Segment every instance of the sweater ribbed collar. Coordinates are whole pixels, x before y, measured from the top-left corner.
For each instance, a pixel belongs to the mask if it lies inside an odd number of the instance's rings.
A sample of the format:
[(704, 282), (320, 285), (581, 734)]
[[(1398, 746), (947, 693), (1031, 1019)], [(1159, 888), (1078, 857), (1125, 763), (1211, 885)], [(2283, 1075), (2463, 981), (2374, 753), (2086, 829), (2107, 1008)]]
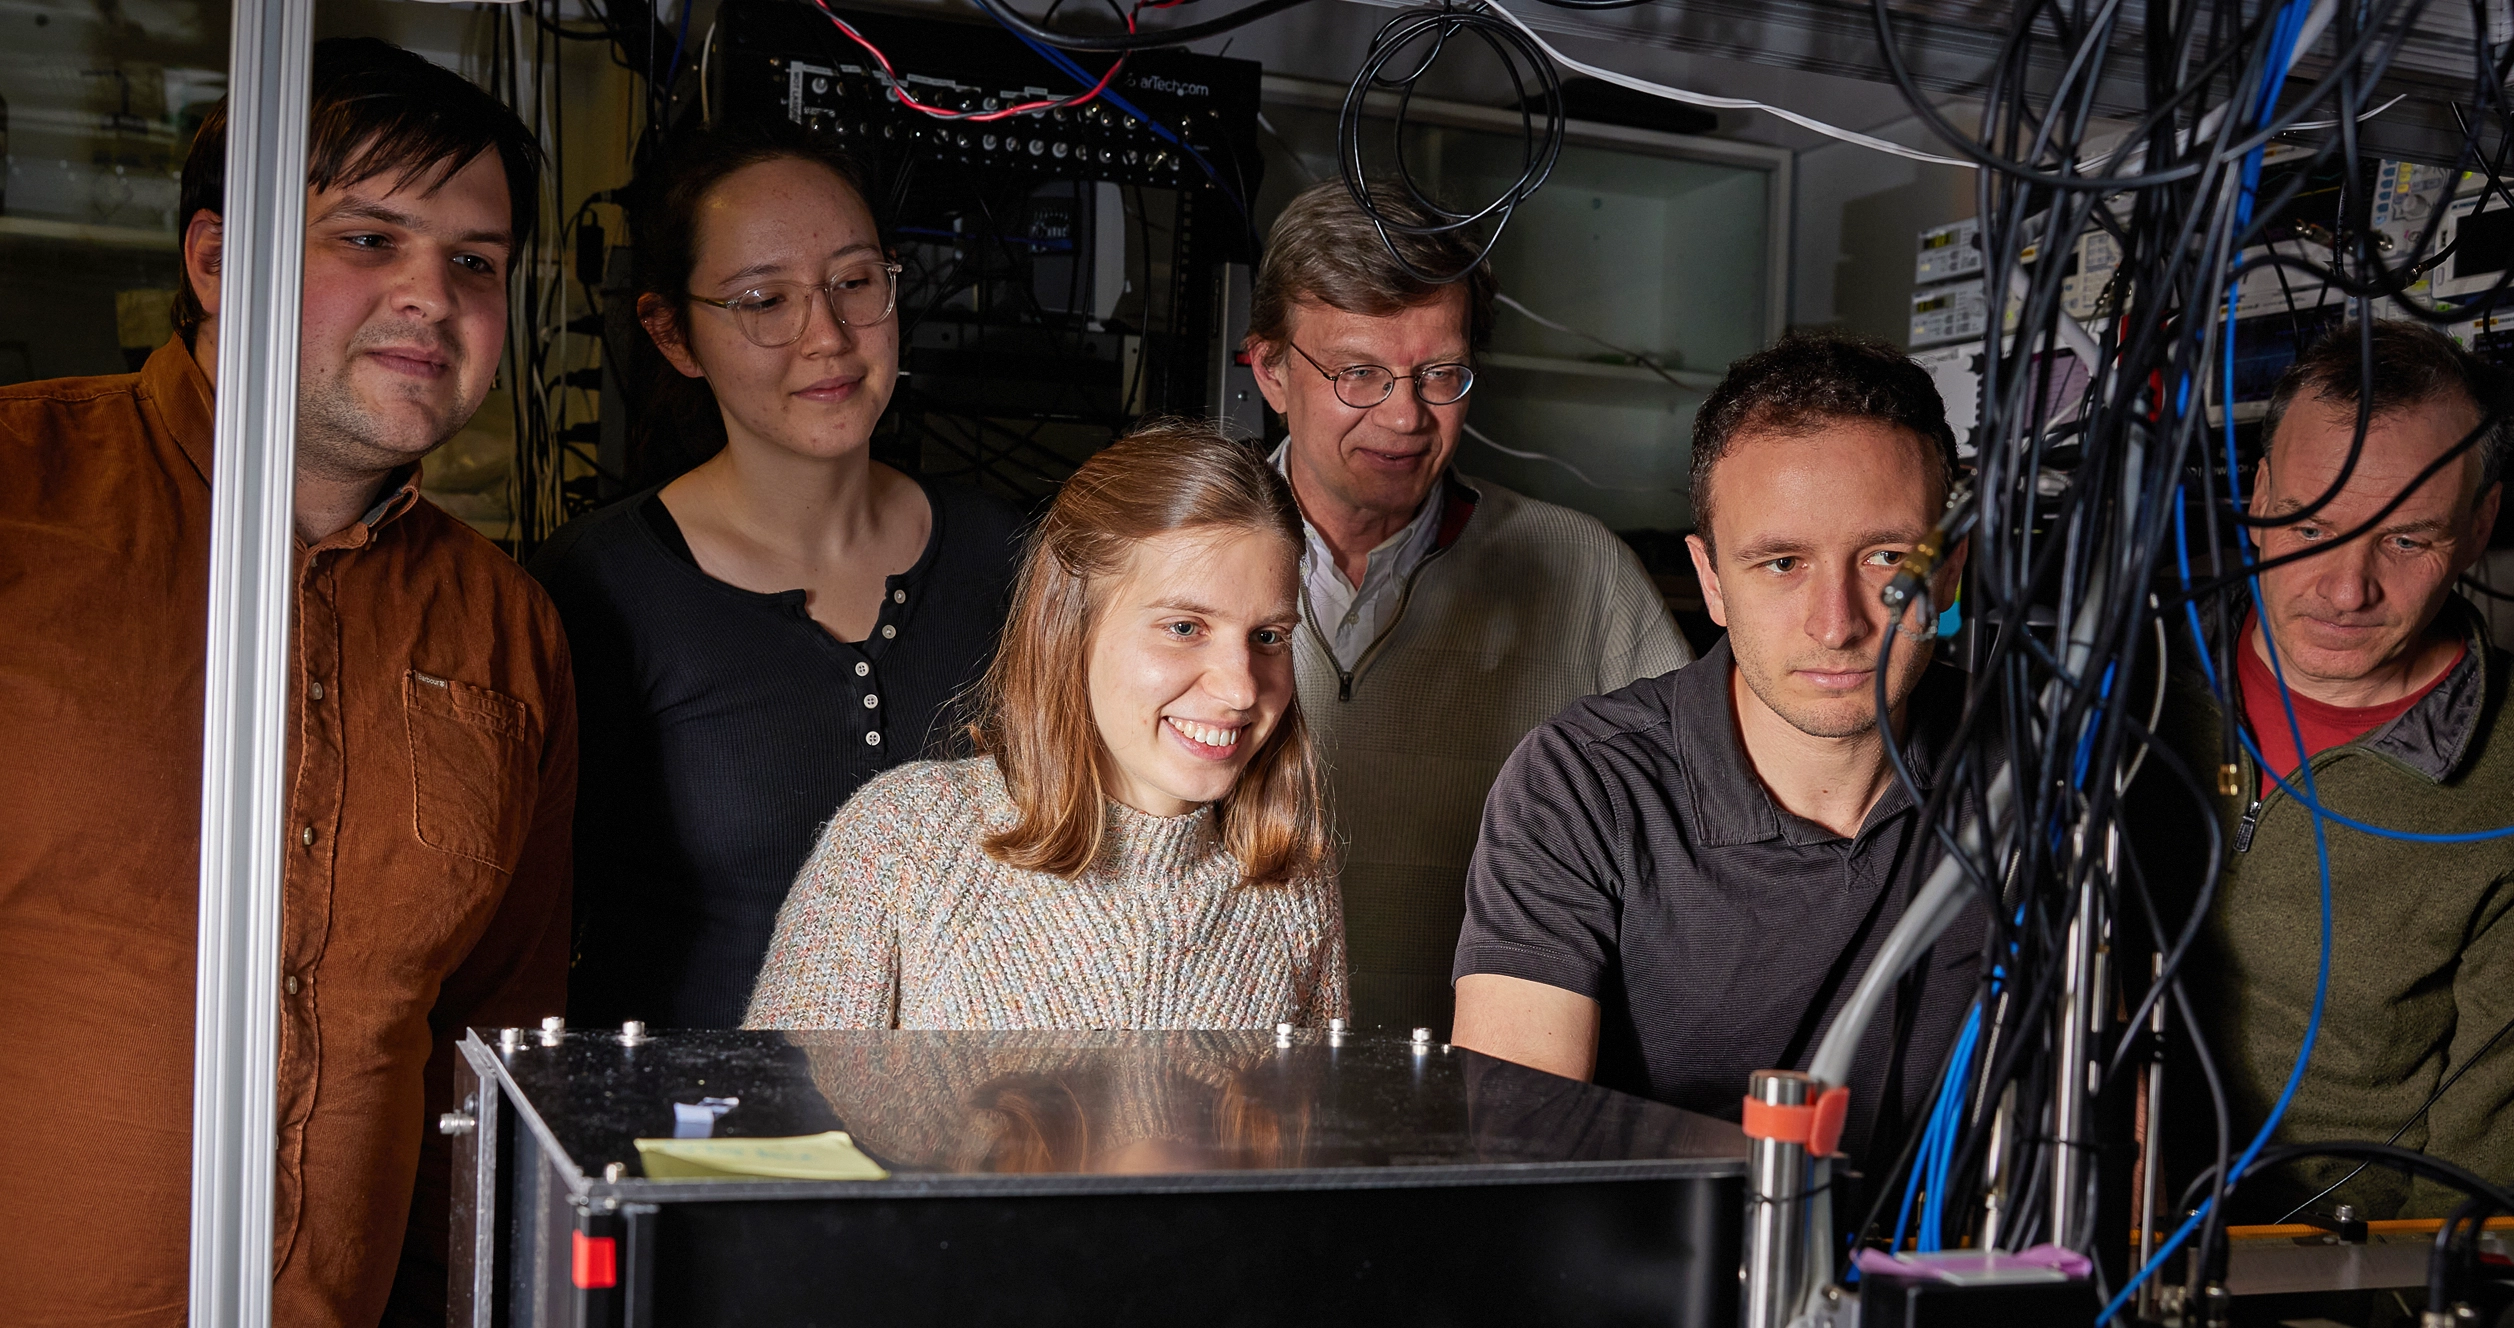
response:
[(1112, 800), (1107, 803), (1106, 837), (1102, 849), (1104, 861), (1119, 875), (1160, 879), (1193, 873), (1221, 848), (1211, 804), (1178, 816), (1157, 817)]

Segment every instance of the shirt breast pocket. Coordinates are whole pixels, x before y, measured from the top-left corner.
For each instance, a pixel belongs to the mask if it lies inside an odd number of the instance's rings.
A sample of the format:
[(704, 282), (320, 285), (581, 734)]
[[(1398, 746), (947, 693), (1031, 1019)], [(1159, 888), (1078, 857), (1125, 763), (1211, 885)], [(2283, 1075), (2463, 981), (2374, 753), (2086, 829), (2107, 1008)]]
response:
[(414, 670), (407, 671), (404, 683), (405, 714), (414, 784), (414, 822), (417, 839), (433, 849), (484, 863), (502, 872), (512, 871), (528, 831), (537, 780), (537, 725), (524, 703), (492, 690)]

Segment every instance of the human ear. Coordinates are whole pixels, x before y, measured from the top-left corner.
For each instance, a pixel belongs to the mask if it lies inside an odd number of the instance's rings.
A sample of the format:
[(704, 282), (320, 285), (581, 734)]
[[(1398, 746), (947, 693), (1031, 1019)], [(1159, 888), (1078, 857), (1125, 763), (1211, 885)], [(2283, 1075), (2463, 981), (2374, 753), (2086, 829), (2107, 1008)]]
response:
[(650, 292), (640, 296), (637, 303), (638, 318), (659, 351), (676, 370), (691, 378), (703, 378), (707, 375), (689, 351), (677, 311), (662, 295)]
[(1288, 414), (1289, 386), (1282, 372), (1283, 364), (1283, 349), (1272, 346), (1252, 334), (1244, 342), (1243, 347), (1262, 396), (1269, 406), (1279, 415)]
[(219, 214), (204, 208), (194, 212), (186, 225), (181, 242), (183, 268), (194, 295), (206, 316), (215, 318), (220, 311), (223, 223)]
[(2494, 531), (2505, 486), (2500, 482), (2488, 487), (2474, 503), (2469, 536), (2463, 543), (2460, 571), (2466, 571), (2484, 555)]
[(1701, 585), (1707, 611), (1713, 622), (1724, 629), (1729, 626), (1724, 600), (1710, 547), (1702, 535), (1696, 534), (1686, 536), (1686, 545)]

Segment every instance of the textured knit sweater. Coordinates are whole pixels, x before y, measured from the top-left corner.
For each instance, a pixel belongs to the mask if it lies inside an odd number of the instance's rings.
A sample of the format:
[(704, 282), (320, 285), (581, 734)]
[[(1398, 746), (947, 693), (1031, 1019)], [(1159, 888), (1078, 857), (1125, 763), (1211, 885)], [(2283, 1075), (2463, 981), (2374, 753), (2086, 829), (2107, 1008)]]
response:
[(1347, 1013), (1343, 933), (1333, 878), (1270, 886), (1243, 884), (1239, 864), (1221, 844), (1211, 807), (1165, 819), (1110, 803), (1101, 858), (1074, 879), (1018, 869), (989, 858), (981, 841), (1017, 819), (992, 758), (903, 765), (865, 785), (826, 828), (784, 903), (745, 1022), (752, 1028), (1068, 1029), (1270, 1029), (1280, 1021), (1313, 1026)]
[(1338, 830), (1348, 839), (1341, 872), (1352, 960), (1355, 1018), (1361, 1026), (1449, 1028), (1453, 1004), (1449, 975), (1464, 914), (1464, 884), (1487, 791), (1523, 735), (1573, 702), (1676, 669), (1693, 658), (1636, 554), (1594, 517), (1453, 474), (1431, 498), (1446, 505), (1434, 551), (1414, 573), (1391, 623), (1373, 646), (1342, 670), (1323, 646), (1316, 624), (1305, 621), (1297, 636), (1296, 664), (1303, 710), (1330, 763)]

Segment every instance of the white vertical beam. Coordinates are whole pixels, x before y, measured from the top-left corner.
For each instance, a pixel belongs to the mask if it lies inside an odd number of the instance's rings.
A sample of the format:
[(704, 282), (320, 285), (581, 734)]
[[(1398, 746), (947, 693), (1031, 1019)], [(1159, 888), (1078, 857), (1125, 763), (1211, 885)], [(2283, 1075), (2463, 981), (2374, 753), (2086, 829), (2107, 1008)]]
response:
[(235, 0), (232, 16), (211, 513), (196, 991), (189, 1321), (198, 1328), (267, 1328), (271, 1321), (278, 1003), (289, 628), (293, 572), (292, 509), (313, 0)]

